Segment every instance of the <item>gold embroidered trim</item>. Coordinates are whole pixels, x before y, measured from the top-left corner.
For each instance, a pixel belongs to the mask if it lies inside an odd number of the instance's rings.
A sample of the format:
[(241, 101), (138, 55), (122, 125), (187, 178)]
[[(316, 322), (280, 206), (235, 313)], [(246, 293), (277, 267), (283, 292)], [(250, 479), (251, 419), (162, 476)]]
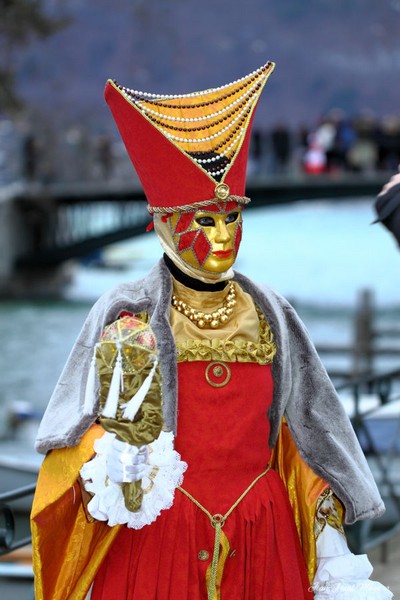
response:
[(257, 306), (256, 308), (260, 323), (259, 332), (259, 338), (258, 342), (253, 342), (241, 340), (229, 340), (227, 341), (215, 339), (195, 340), (189, 340), (177, 343), (177, 362), (205, 361), (244, 362), (253, 362), (262, 365), (273, 363), (272, 362), (277, 350), (275, 342), (273, 340), (273, 334), (263, 314)]
[(345, 535), (343, 527), (343, 515), (344, 511), (343, 506), (338, 498), (333, 493), (331, 489), (327, 488), (318, 499), (314, 524), (314, 534), (316, 542), (327, 524), (335, 529), (343, 535)]

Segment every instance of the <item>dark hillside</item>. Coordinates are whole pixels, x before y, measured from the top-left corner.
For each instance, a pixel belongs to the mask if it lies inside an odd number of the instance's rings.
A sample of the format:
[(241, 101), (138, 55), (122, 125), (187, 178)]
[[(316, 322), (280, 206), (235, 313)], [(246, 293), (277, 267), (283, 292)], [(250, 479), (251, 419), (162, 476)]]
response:
[(218, 85), (240, 77), (269, 59), (277, 62), (277, 68), (267, 87), (256, 119), (267, 125), (283, 120), (292, 124), (315, 122), (320, 114), (336, 106), (351, 114), (367, 109), (379, 116), (399, 111), (398, 83), (400, 72), (400, 0), (242, 0), (112, 0), (72, 0), (64, 5), (74, 21), (71, 26), (42, 43), (36, 43), (20, 60), (19, 89), (26, 100), (61, 122), (85, 121), (88, 126), (98, 129), (112, 126), (101, 96), (106, 77), (114, 78), (130, 86), (151, 91), (180, 92)]

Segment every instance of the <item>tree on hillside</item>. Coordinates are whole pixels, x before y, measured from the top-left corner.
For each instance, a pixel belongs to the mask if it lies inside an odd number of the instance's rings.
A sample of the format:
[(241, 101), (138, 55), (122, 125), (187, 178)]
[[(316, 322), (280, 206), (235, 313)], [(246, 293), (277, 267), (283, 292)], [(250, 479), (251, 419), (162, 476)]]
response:
[(69, 23), (69, 18), (52, 16), (46, 13), (44, 0), (0, 0), (0, 112), (14, 112), (19, 110), (23, 107), (23, 103), (16, 90), (15, 80), (16, 68), (16, 60), (19, 50), (26, 46), (35, 38), (43, 39), (57, 32)]

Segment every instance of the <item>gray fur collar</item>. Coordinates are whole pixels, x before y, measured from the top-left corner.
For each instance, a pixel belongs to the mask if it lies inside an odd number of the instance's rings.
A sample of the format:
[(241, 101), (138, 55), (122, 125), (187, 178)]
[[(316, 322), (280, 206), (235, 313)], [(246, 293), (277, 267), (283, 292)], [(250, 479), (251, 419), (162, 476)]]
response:
[[(350, 523), (361, 518), (372, 518), (380, 515), (384, 508), (372, 476), (349, 421), (303, 325), (288, 302), (268, 288), (262, 290), (241, 274), (235, 273), (235, 280), (248, 292), (265, 315), (273, 332), (278, 351), (273, 363), (274, 397), (269, 414), (271, 425), (270, 446), (275, 445), (282, 417), (285, 415), (293, 438), (305, 462), (321, 477), (327, 481), (346, 507), (346, 521)], [(105, 325), (115, 320), (123, 309), (134, 313), (146, 311), (151, 315), (151, 324), (157, 339), (163, 380), (164, 419), (167, 427), (176, 432), (177, 416), (177, 368), (175, 344), (169, 322), (170, 300), (172, 292), (172, 279), (162, 259), (145, 278), (133, 283), (122, 284), (111, 290), (99, 299), (90, 312), (61, 375), (40, 426), (36, 443), (37, 451), (44, 453), (54, 448), (76, 445), (83, 434), (96, 418), (96, 399), (93, 398), (93, 415), (83, 417), (82, 411), (85, 394), (86, 381), (93, 349)]]

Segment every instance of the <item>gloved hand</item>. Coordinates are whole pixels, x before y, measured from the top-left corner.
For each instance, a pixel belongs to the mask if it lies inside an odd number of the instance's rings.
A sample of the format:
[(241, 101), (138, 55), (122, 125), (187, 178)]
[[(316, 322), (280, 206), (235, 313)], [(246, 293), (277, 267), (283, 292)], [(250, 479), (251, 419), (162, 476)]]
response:
[(148, 456), (148, 447), (145, 445), (137, 447), (121, 441), (115, 438), (112, 443), (107, 456), (106, 471), (107, 475), (112, 482), (117, 483), (128, 483), (135, 482), (142, 479), (146, 473), (148, 469), (146, 464)]

